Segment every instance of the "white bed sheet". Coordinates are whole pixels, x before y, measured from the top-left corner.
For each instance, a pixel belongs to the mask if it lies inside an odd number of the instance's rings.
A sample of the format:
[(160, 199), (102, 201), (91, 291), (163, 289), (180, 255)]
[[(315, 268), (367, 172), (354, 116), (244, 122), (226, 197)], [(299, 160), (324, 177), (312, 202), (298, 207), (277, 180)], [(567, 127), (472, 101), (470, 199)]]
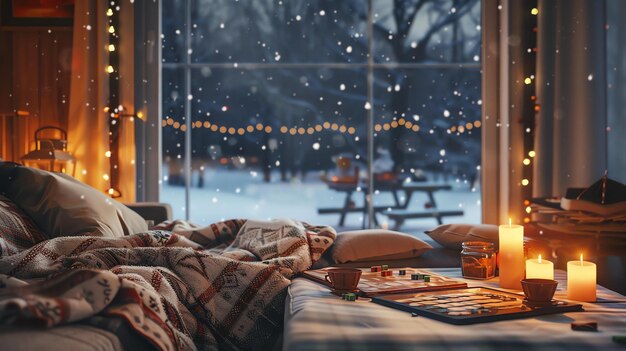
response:
[[(598, 300), (622, 301), (609, 303), (583, 303), (585, 312), (580, 312), (542, 316), (531, 318), (461, 326), (457, 326), (422, 317), (413, 317), (408, 313), (372, 303), (367, 299), (360, 299), (355, 302), (348, 302), (330, 293), (327, 287), (304, 278), (297, 278), (290, 287), (286, 302), (283, 350), (477, 350), (625, 350), (624, 346), (612, 342), (612, 335), (626, 335), (626, 297), (598, 286)], [(574, 322), (599, 322), (599, 332), (588, 332), (572, 331), (569, 323)], [(556, 298), (565, 299), (566, 272), (556, 270), (555, 277), (559, 282)], [(433, 273), (460, 278), (461, 273), (459, 268), (429, 269)], [(470, 286), (485, 286), (499, 288), (497, 278), (487, 281), (466, 280)]]

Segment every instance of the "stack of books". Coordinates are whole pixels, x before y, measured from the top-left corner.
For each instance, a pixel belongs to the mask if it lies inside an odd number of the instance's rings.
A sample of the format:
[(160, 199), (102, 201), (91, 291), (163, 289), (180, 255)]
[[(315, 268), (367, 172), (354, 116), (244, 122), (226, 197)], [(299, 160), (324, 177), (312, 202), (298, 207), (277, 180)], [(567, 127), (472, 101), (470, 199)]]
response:
[(538, 198), (532, 200), (531, 209), (536, 215), (538, 225), (543, 228), (554, 231), (580, 235), (597, 235), (626, 237), (626, 185), (608, 178), (606, 173), (602, 178), (587, 188), (571, 188), (567, 190), (566, 196), (557, 198)]

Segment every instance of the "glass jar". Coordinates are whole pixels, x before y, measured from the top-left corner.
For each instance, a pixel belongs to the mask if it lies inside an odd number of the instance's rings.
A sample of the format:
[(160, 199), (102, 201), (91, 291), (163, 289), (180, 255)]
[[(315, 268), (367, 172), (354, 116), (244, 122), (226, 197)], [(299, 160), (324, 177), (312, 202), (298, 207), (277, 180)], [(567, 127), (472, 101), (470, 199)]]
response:
[(469, 242), (463, 242), (461, 254), (462, 272), (464, 278), (477, 279), (485, 280), (495, 277), (496, 260), (495, 247), (494, 243), (486, 242), (473, 241)]

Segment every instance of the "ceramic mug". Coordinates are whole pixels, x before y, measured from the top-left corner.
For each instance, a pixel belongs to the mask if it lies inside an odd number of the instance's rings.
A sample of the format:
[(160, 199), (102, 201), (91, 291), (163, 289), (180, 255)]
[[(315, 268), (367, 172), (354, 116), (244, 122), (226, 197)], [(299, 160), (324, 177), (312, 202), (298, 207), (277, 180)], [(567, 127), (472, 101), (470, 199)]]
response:
[(362, 273), (361, 269), (347, 268), (331, 268), (326, 270), (325, 280), (330, 283), (331, 287), (337, 290), (356, 290)]

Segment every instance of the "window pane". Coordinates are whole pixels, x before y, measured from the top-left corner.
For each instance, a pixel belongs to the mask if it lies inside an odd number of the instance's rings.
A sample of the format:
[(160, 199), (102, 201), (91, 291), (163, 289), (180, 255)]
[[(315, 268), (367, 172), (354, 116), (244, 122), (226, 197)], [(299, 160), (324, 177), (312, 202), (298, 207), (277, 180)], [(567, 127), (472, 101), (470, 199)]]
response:
[(220, 0), (192, 0), (193, 62), (248, 63), (310, 63), (333, 62), (366, 62), (367, 49), (366, 28), (365, 23), (366, 1), (284, 1), (266, 0), (244, 1)]
[[(414, 192), (407, 209), (414, 213), (431, 211), (435, 206), (440, 210), (463, 210), (465, 215), (446, 218), (446, 222), (479, 223), (481, 215), (479, 182), (481, 110), (481, 78), (479, 69), (441, 69), (426, 68), (420, 69), (376, 70), (375, 111), (375, 145), (376, 155), (374, 170), (380, 180), (387, 172), (389, 180), (405, 182), (420, 182), (424, 184), (451, 185), (451, 191), (435, 191), (434, 196), (435, 203), (422, 191)], [(405, 207), (406, 202), (406, 192), (389, 186), (388, 182), (381, 181), (375, 189), (379, 191), (374, 197), (375, 206)], [(431, 226), (436, 223), (434, 217), (421, 220), (422, 225)], [(395, 190), (401, 203), (396, 204), (392, 196)]]
[(162, 105), (163, 111), (162, 128), (162, 153), (163, 179), (161, 183), (161, 200), (171, 204), (173, 208), (173, 217), (179, 219), (185, 219), (185, 168), (184, 170), (186, 120), (184, 110), (185, 99), (184, 84), (184, 69), (163, 69), (163, 73), (162, 77), (163, 81)]
[[(308, 2), (269, 0), (248, 1), (190, 0), (191, 41), (187, 47), (171, 47), (179, 61), (191, 57), (191, 91), (181, 91), (182, 75), (165, 80), (163, 88), (165, 114), (164, 131), (164, 174), (167, 180), (181, 178), (185, 173), (178, 170), (184, 159), (184, 133), (174, 127), (175, 121), (184, 122), (184, 104), (189, 96), (192, 106), (190, 220), (204, 224), (231, 217), (261, 218), (291, 217), (317, 223), (332, 223), (344, 216), (341, 227), (359, 228), (363, 222), (367, 169), (367, 108), (373, 108), (376, 126), (374, 168), (401, 180), (425, 178), (432, 182), (453, 184), (453, 191), (441, 196), (439, 207), (464, 208), (465, 216), (456, 219), (476, 223), (480, 220), (480, 194), (477, 183), (480, 160), (480, 4), (478, 0), (425, 1), (418, 9), (410, 1), (373, 0), (374, 37), (375, 79), (371, 82), (375, 100), (367, 101), (367, 34), (368, 2), (363, 0), (344, 1), (316, 0)], [(165, 182), (171, 196), (167, 199), (180, 209), (184, 207), (184, 190), (174, 181)], [(376, 184), (375, 205), (388, 205), (394, 198)], [(426, 201), (418, 193), (408, 206), (423, 208)], [(184, 28), (184, 17), (168, 27), (170, 32)]]
[[(243, 217), (262, 219), (288, 217), (319, 223), (335, 222), (338, 214), (319, 217), (317, 210), (324, 207), (342, 207), (344, 200), (343, 194), (330, 190), (321, 179), (338, 175), (336, 160), (341, 155), (362, 155), (365, 151), (365, 101), (366, 91), (365, 72), (361, 69), (260, 69), (254, 70), (213, 68), (192, 70), (192, 83), (194, 127), (192, 133), (192, 163), (193, 175), (190, 213), (192, 222), (210, 223), (221, 219)], [(350, 216), (347, 223), (359, 227), (361, 216)], [(347, 173), (353, 175), (355, 170), (351, 167)]]
[(374, 27), (374, 59), (378, 62), (400, 62), (404, 63), (435, 62), (480, 62), (480, 0), (411, 1), (377, 0), (373, 3), (375, 20)]
[(169, 63), (176, 62), (184, 62), (186, 53), (186, 18), (185, 14), (186, 12), (187, 0), (170, 0), (161, 2), (162, 8), (162, 52), (163, 62)]

